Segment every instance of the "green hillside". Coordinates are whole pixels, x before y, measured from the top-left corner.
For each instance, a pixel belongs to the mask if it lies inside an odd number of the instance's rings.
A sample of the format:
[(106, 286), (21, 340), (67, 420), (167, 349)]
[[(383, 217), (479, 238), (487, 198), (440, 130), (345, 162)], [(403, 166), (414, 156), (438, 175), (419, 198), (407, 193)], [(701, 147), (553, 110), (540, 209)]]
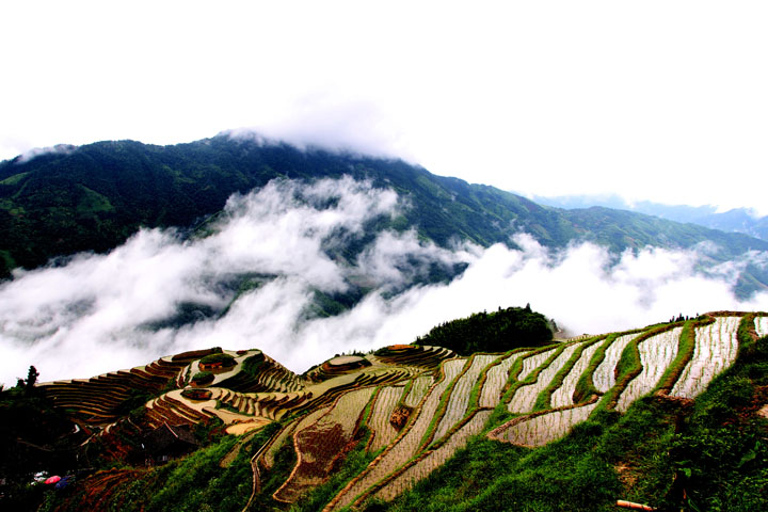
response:
[[(728, 234), (699, 226), (679, 224), (640, 214), (602, 208), (564, 210), (540, 206), (520, 196), (482, 185), (472, 185), (458, 179), (435, 176), (423, 168), (403, 162), (316, 150), (301, 151), (286, 144), (234, 139), (224, 135), (191, 143), (160, 147), (129, 141), (103, 142), (43, 155), (27, 160), (21, 157), (0, 163), (0, 276), (8, 276), (11, 269), (17, 266), (32, 268), (46, 263), (50, 258), (85, 251), (103, 252), (115, 247), (142, 226), (173, 226), (193, 231), (203, 220), (221, 210), (230, 194), (247, 192), (277, 177), (308, 180), (349, 175), (357, 179), (371, 179), (375, 186), (393, 188), (408, 206), (399, 219), (381, 221), (370, 230), (416, 228), (420, 235), (446, 247), (455, 237), (486, 246), (499, 242), (511, 244), (510, 236), (522, 230), (534, 236), (543, 246), (561, 248), (574, 241), (590, 240), (607, 246), (614, 252), (650, 246), (688, 248), (708, 240), (720, 247), (710, 256), (714, 263), (730, 260), (751, 250), (768, 251), (768, 242), (733, 233)], [(737, 288), (742, 296), (768, 286), (768, 271), (751, 265)]]
[[(768, 412), (768, 313), (715, 312), (694, 319), (657, 324), (634, 330), (497, 352), (476, 352), (462, 356), (438, 346), (396, 345), (369, 354), (336, 356), (300, 377), (258, 350), (223, 351), (219, 348), (168, 356), (144, 366), (83, 380), (37, 383), (35, 372), (2, 395), (3, 482), (0, 497), (3, 510), (349, 510), (617, 510), (628, 501), (656, 510), (763, 510), (768, 502)], [(64, 476), (65, 486), (30, 482), (38, 471)], [(486, 314), (473, 321), (490, 332), (498, 319)], [(213, 375), (205, 384), (195, 384), (193, 376), (204, 370)]]

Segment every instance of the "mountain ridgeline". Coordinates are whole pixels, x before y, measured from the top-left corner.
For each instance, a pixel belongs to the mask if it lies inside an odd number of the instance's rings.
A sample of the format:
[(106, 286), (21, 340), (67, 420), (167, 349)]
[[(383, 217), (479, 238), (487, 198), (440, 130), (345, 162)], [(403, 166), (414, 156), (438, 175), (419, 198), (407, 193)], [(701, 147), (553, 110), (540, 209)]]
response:
[(768, 216), (759, 217), (754, 210), (745, 208), (736, 208), (723, 212), (712, 206), (704, 206), (668, 205), (647, 201), (639, 201), (630, 203), (618, 196), (599, 196), (576, 195), (560, 197), (533, 197), (534, 202), (544, 205), (569, 209), (582, 209), (597, 206), (637, 212), (683, 223), (691, 223), (718, 230), (741, 233), (764, 240), (768, 240)]
[[(420, 236), (445, 247), (456, 239), (467, 240), (486, 247), (499, 242), (514, 246), (510, 236), (523, 230), (547, 248), (565, 248), (570, 242), (589, 241), (606, 246), (614, 253), (651, 246), (671, 248), (691, 248), (703, 242), (713, 242), (719, 248), (709, 256), (714, 264), (734, 259), (752, 251), (768, 251), (768, 242), (742, 235), (672, 222), (641, 214), (602, 208), (567, 210), (541, 206), (522, 197), (489, 186), (469, 184), (459, 179), (437, 176), (420, 167), (398, 160), (380, 159), (316, 149), (301, 150), (284, 143), (268, 143), (258, 139), (220, 135), (209, 139), (171, 146), (154, 146), (131, 141), (102, 142), (0, 163), (0, 277), (8, 277), (13, 267), (36, 268), (53, 258), (83, 251), (105, 252), (121, 244), (141, 227), (175, 227), (189, 233), (223, 208), (231, 194), (248, 192), (276, 178), (311, 180), (348, 175), (356, 179), (370, 180), (375, 187), (394, 189), (408, 206), (397, 219), (381, 219), (372, 229), (416, 229)], [(768, 287), (768, 270), (748, 264), (735, 290), (743, 296)]]

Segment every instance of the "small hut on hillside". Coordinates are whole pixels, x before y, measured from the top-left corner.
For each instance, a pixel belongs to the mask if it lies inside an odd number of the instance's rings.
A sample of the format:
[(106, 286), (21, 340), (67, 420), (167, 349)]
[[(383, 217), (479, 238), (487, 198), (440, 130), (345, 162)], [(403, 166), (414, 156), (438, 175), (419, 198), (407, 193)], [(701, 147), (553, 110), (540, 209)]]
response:
[(197, 449), (200, 445), (195, 438), (189, 425), (181, 425), (173, 426), (166, 423), (145, 435), (143, 442), (147, 457), (147, 462), (151, 464), (163, 463), (189, 453)]

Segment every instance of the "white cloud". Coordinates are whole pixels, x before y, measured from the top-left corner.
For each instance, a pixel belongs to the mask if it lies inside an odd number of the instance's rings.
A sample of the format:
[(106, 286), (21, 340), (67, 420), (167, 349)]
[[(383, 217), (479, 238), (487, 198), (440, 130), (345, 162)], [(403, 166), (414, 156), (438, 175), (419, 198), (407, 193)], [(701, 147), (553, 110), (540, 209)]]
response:
[[(143, 230), (107, 255), (78, 255), (65, 264), (15, 274), (14, 280), (0, 285), (0, 382), (11, 384), (34, 364), (44, 380), (81, 377), (146, 363), (160, 356), (191, 349), (218, 346), (234, 349), (258, 347), (298, 372), (337, 353), (371, 349), (393, 343), (409, 343), (439, 323), (480, 311), (529, 304), (575, 333), (599, 333), (638, 327), (665, 320), (679, 313), (690, 315), (716, 309), (768, 309), (768, 295), (759, 295), (748, 303), (739, 303), (730, 290), (742, 267), (738, 265), (706, 276), (696, 271), (698, 261), (705, 256), (703, 250), (675, 251), (651, 248), (614, 257), (593, 244), (576, 245), (554, 253), (523, 233), (514, 238), (519, 251), (498, 244), (486, 249), (464, 243), (447, 250), (418, 239), (414, 231), (381, 233), (351, 261), (330, 259), (328, 252), (361, 233), (365, 222), (380, 215), (392, 216), (402, 208), (394, 191), (373, 189), (369, 183), (344, 178), (307, 184), (275, 180), (260, 191), (230, 199), (211, 236), (182, 240), (175, 231)], [(316, 292), (324, 292), (333, 298), (358, 286), (369, 291), (354, 307), (337, 316), (322, 318), (310, 314)], [(448, 284), (415, 285), (433, 266), (450, 269), (460, 263), (467, 269)], [(181, 308), (192, 303), (217, 313), (180, 326), (175, 319)], [(765, 254), (749, 254), (750, 261), (765, 261)], [(250, 286), (236, 288), (250, 275)]]

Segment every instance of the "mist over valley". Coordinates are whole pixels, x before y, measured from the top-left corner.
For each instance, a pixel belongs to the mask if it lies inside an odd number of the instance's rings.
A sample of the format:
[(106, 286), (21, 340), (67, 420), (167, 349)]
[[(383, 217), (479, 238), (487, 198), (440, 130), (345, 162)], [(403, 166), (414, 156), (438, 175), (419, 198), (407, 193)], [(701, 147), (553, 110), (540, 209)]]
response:
[[(571, 335), (609, 332), (714, 310), (766, 309), (766, 242), (609, 209), (568, 211), (538, 205), (513, 194), (451, 178), (442, 178), (404, 162), (294, 146), (240, 133), (184, 145), (159, 147), (128, 142), (102, 143), (0, 163), (5, 260), (39, 261), (39, 253), (61, 248), (79, 249), (91, 239), (92, 251), (49, 254), (50, 262), (27, 270), (16, 268), (0, 288), (0, 381), (11, 384), (27, 366), (35, 365), (45, 380), (86, 377), (139, 364), (169, 354), (217, 346), (231, 349), (260, 348), (298, 374), (338, 353), (373, 350), (386, 345), (411, 342), (442, 322), (487, 310), (531, 304)], [(36, 260), (23, 251), (37, 246)]]

